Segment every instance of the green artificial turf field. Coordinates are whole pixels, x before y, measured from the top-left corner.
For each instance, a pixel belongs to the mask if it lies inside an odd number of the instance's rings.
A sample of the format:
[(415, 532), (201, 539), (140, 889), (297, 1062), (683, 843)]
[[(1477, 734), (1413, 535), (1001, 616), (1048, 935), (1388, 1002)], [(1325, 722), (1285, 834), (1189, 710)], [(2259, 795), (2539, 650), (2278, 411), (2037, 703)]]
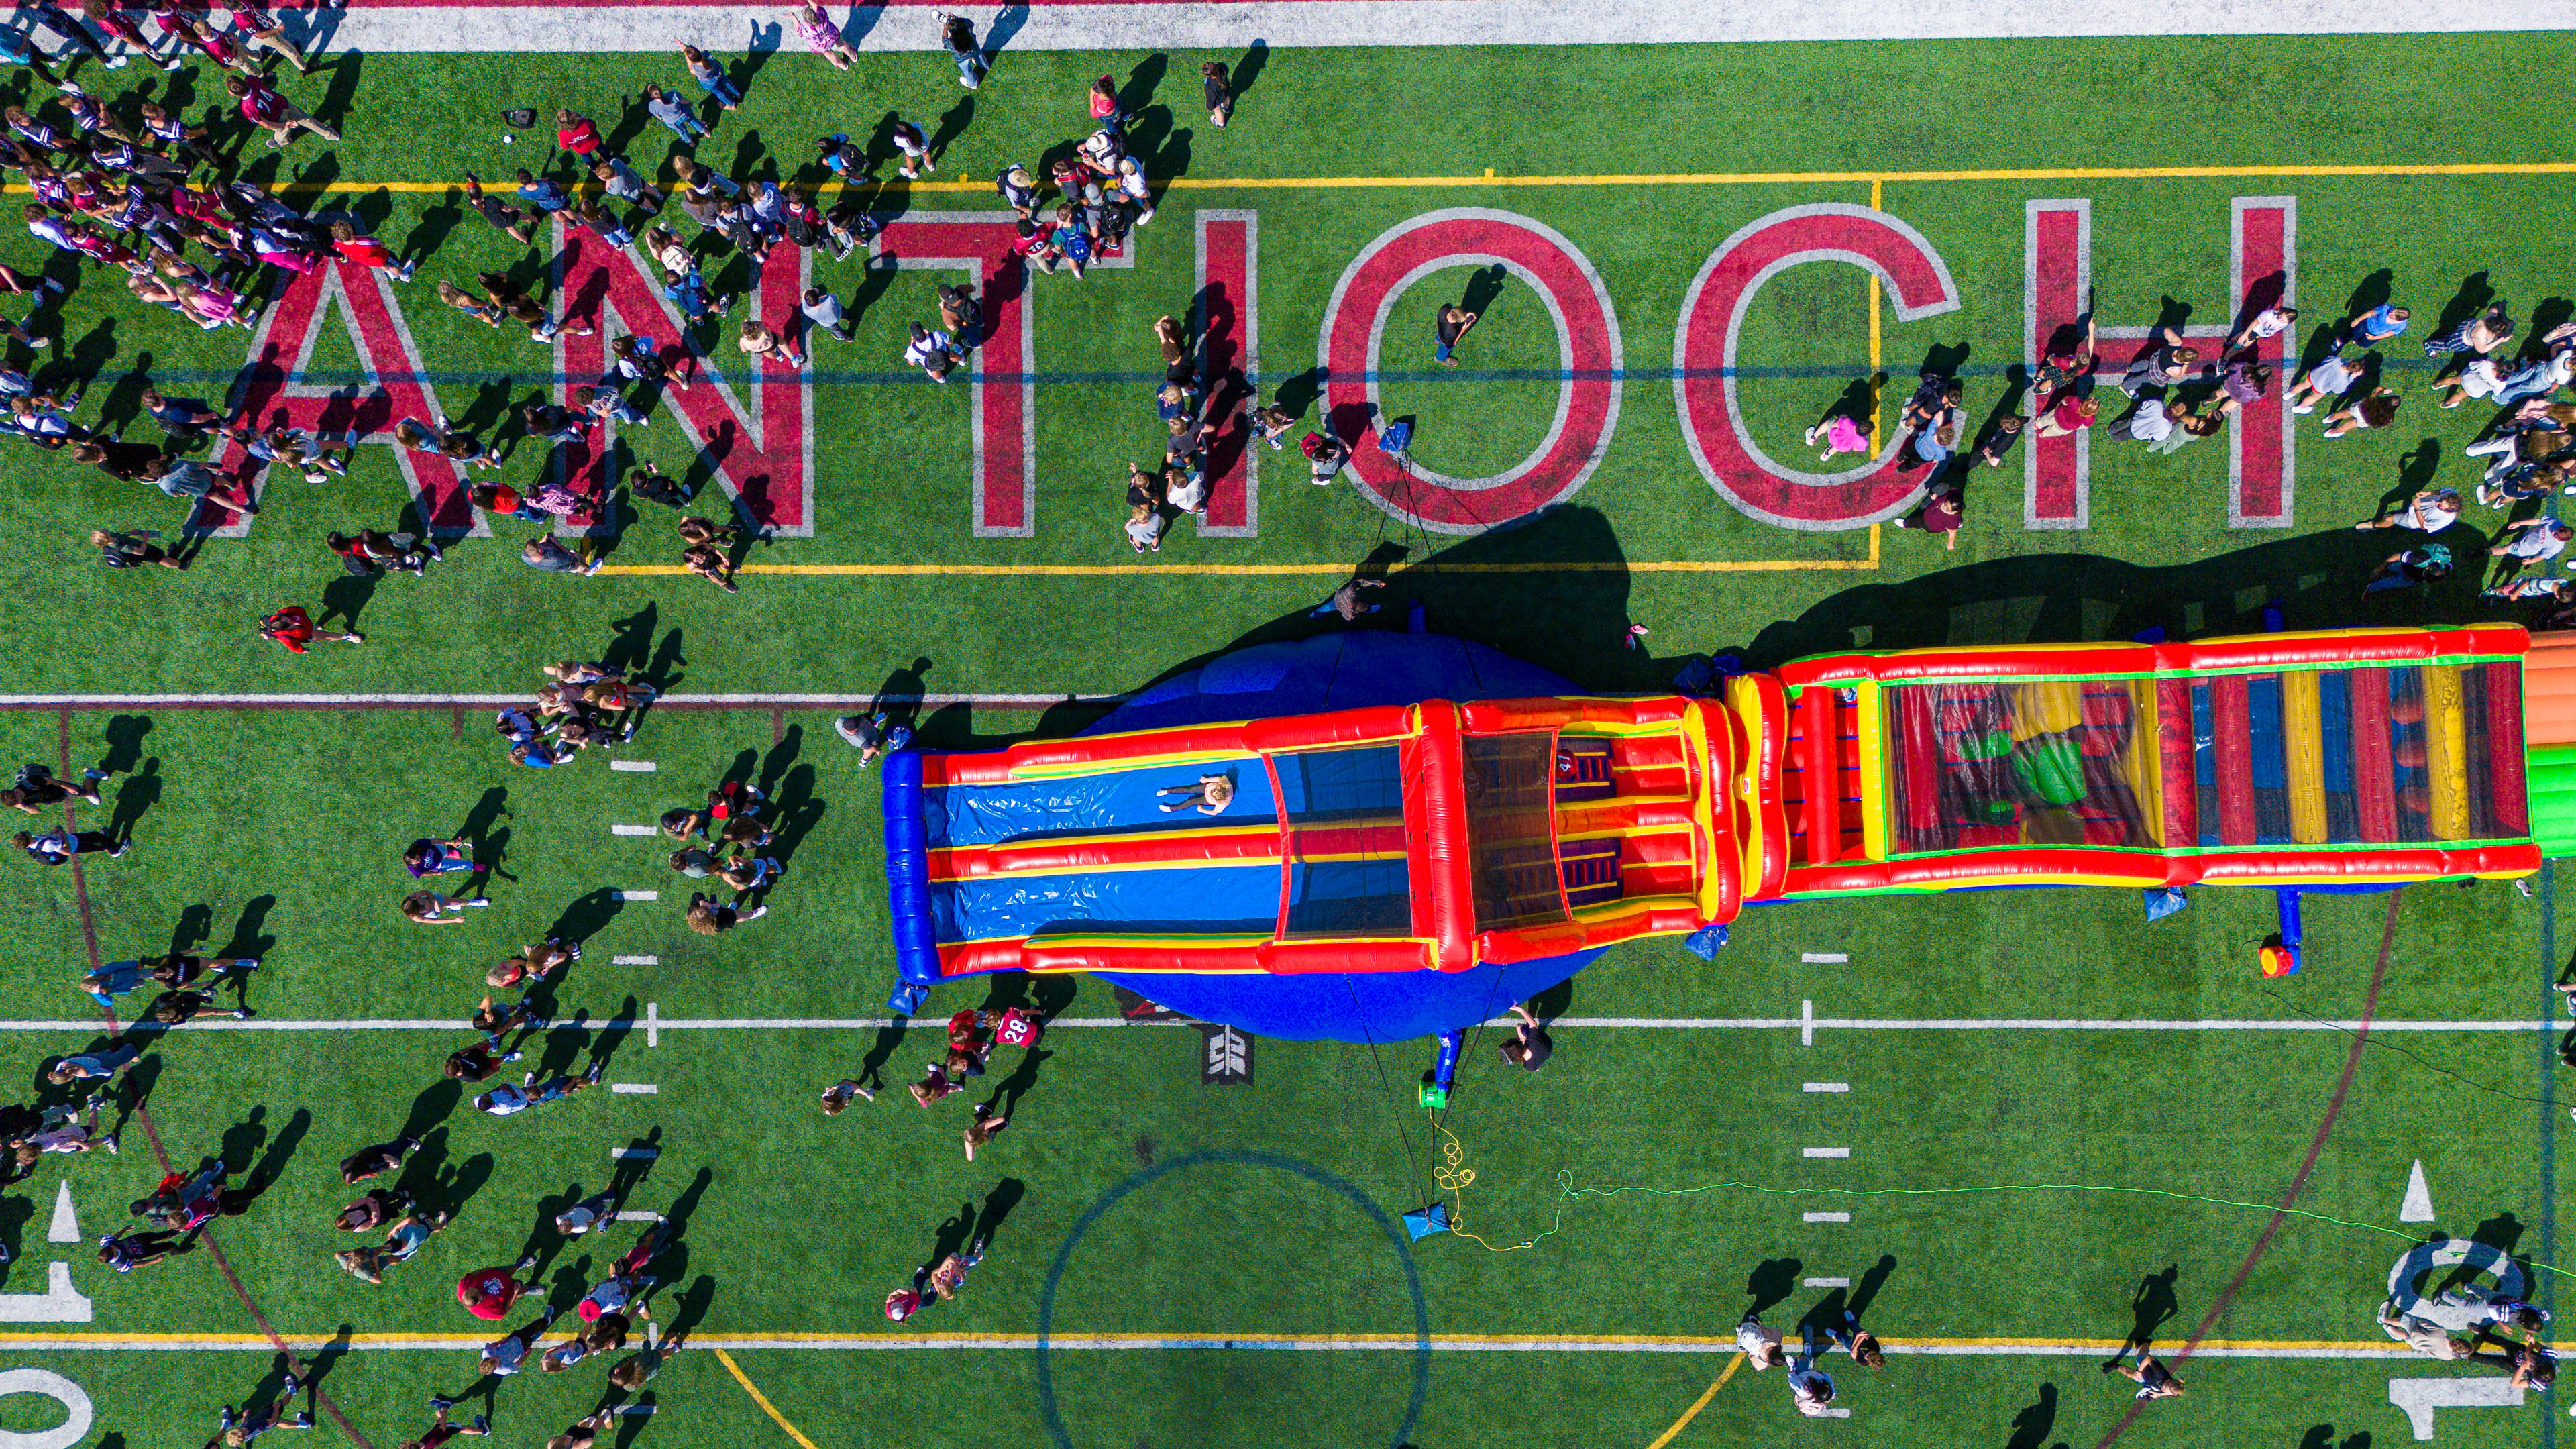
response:
[[(928, 1010), (1017, 1001), (1057, 1019), (1038, 1050), (993, 1063), (1015, 1127), (967, 1164), (957, 1100), (925, 1113), (901, 1097), (938, 1033), (879, 1024), (891, 982), (875, 785), (817, 707), (659, 708), (621, 754), (655, 771), (514, 770), (481, 707), (193, 710), (180, 694), (524, 693), (542, 661), (614, 652), (683, 695), (924, 693), (923, 742), (973, 748), (1098, 717), (988, 697), (1118, 694), (1245, 640), (1298, 637), (1341, 571), (1374, 557), (1430, 621), (1604, 690), (1661, 688), (1685, 655), (1739, 647), (1759, 666), (1822, 649), (2250, 630), (2270, 598), (2299, 626), (2484, 618), (2473, 575), (2361, 611), (2357, 582), (2387, 549), (2347, 527), (2398, 486), (2468, 485), (2483, 410), (2436, 411), (2418, 348), (2389, 351), (2398, 425), (2328, 443), (2300, 418), (2293, 527), (2229, 529), (2224, 448), (2157, 458), (2094, 438), (2088, 530), (2025, 529), (2017, 464), (1974, 482), (1959, 552), (1899, 530), (1788, 531), (1730, 509), (1690, 459), (1667, 371), (1683, 291), (1721, 240), (1781, 207), (1878, 204), (1941, 251), (1959, 310), (1876, 326), (1888, 425), (1927, 353), (1956, 352), (1980, 419), (2022, 359), (2028, 202), (2088, 197), (2101, 317), (2143, 327), (2168, 297), (2227, 314), (2231, 197), (2296, 195), (2302, 344), (2378, 271), (2426, 325), (2483, 272), (2534, 335), (2559, 318), (2560, 179), (2487, 174), (1907, 180), (1926, 171), (2560, 163), (2554, 91), (2492, 76), (2554, 73), (2562, 36), (2449, 37), (1276, 52), (1222, 134), (1193, 111), (1198, 54), (1007, 54), (968, 112), (943, 60), (871, 54), (849, 73), (780, 53), (700, 156), (742, 178), (796, 176), (816, 135), (898, 112), (953, 135), (937, 187), (880, 193), (884, 216), (993, 210), (992, 174), (1083, 133), (1082, 89), (1106, 71), (1143, 97), (1166, 195), (1126, 269), (1034, 284), (1036, 522), (1025, 539), (972, 531), (969, 394), (902, 371), (899, 340), (949, 274), (817, 260), (817, 280), (865, 300), (854, 343), (816, 345), (814, 532), (757, 544), (742, 594), (631, 568), (677, 557), (667, 518), (633, 515), (599, 578), (554, 578), (511, 560), (532, 527), (498, 518), (416, 581), (341, 578), (323, 533), (403, 522), (391, 450), (366, 445), (345, 480), (279, 483), (248, 537), (210, 539), (186, 573), (99, 569), (88, 528), (179, 525), (160, 494), (21, 448), (0, 505), (12, 691), (0, 758), (112, 767), (106, 817), (132, 827), (126, 858), (0, 870), (1, 968), (17, 1047), (35, 1101), (44, 1060), (95, 1040), (76, 980), (92, 961), (186, 946), (260, 955), (248, 999), (277, 1030), (185, 1029), (150, 1042), (121, 1155), (51, 1159), (0, 1203), (1, 1294), (39, 1295), (59, 1261), (94, 1317), (0, 1325), (5, 1365), (63, 1374), (96, 1406), (82, 1444), (189, 1449), (222, 1405), (276, 1392), (267, 1326), (325, 1365), (320, 1388), (367, 1448), (417, 1436), (425, 1396), (475, 1379), (457, 1275), (535, 1249), (546, 1291), (568, 1304), (638, 1229), (562, 1244), (537, 1230), (550, 1208), (627, 1175), (626, 1207), (682, 1221), (656, 1314), (697, 1336), (614, 1433), (626, 1445), (1633, 1445), (1649, 1449), (1875, 1434), (1929, 1447), (2412, 1443), (2396, 1380), (2491, 1385), (2494, 1373), (2390, 1358), (2371, 1314), (2407, 1241), (2443, 1231), (2555, 1264), (2557, 878), (2309, 901), (2306, 973), (2257, 977), (2271, 897), (2212, 889), (2153, 927), (2125, 891), (2013, 892), (1751, 911), (1713, 965), (1666, 941), (1618, 948), (1542, 1004), (1567, 1024), (1546, 1073), (1505, 1072), (1486, 1032), (1437, 1124), (1413, 1104), (1429, 1047), (1257, 1042), (1249, 1085), (1202, 1086), (1197, 1030), (1131, 1023), (1097, 982), (988, 979), (942, 988)], [(1258, 210), (1263, 393), (1309, 369), (1335, 280), (1381, 231), (1447, 206), (1514, 210), (1581, 247), (1618, 312), (1627, 377), (1617, 431), (1581, 493), (1521, 527), (1472, 538), (1426, 534), (1265, 450), (1259, 534), (1127, 551), (1117, 489), (1154, 447), (1152, 320), (1191, 302), (1193, 211)], [(399, 301), (439, 400), (478, 429), (557, 376), (549, 352), (434, 306), (432, 282), (549, 265), (422, 184), (507, 175), (495, 110), (575, 104), (603, 121), (663, 64), (637, 56), (367, 56), (290, 88), (348, 136), (245, 166), (430, 253)], [(1560, 355), (1549, 314), (1508, 283), (1450, 374), (1417, 343), (1463, 263), (1394, 305), (1383, 407), (1418, 418), (1422, 466), (1465, 476), (1507, 467), (1548, 432)], [(1849, 266), (1782, 273), (1745, 318), (1746, 424), (1775, 457), (1871, 364), (1873, 289)], [(507, 1120), (462, 1108), (437, 1066), (489, 963), (550, 931), (586, 944), (524, 1066), (606, 1062), (601, 1089)], [(64, 305), (39, 380), (85, 388), (81, 421), (132, 428), (142, 382), (220, 399), (247, 345), (121, 299), (93, 272)], [(689, 934), (658, 842), (617, 835), (730, 775), (767, 785), (788, 822), (772, 914), (721, 940)], [(160, 1176), (210, 1153), (269, 1185), (202, 1250), (121, 1278), (52, 1235), (60, 1181), (92, 1241)], [(405, 1180), (457, 1217), (378, 1288), (334, 1268), (338, 1157), (409, 1129), (427, 1139)], [(1749, 1305), (1784, 1327), (1858, 1298), (1897, 1354), (1876, 1374), (1833, 1363), (1852, 1422), (1798, 1418), (1779, 1379), (1735, 1363), (1730, 1331)], [(495, 906), (433, 930), (397, 918), (405, 841), (473, 833)], [(533, 1444), (599, 1402), (597, 1364), (476, 1396), (506, 1441)], [(2095, 1367), (2133, 1328), (2193, 1354), (2186, 1398), (2141, 1409)], [(971, 1231), (993, 1242), (964, 1297), (895, 1327), (883, 1297)], [(2440, 1408), (2438, 1439), (2554, 1445), (2558, 1408)], [(288, 602), (356, 621), (370, 642), (290, 657), (251, 627)], [(59, 1406), (0, 1395), (0, 1449), (45, 1449)], [(1515, 178), (1679, 173), (1847, 178), (1542, 187)], [(815, 1092), (866, 1062), (896, 1090), (827, 1120)], [(309, 362), (319, 384), (373, 385), (336, 323)], [(1405, 1243), (1395, 1217), (1439, 1197), (1473, 1234)], [(624, 441), (679, 474), (695, 450), (658, 422)], [(2419, 1160), (2436, 1216), (2398, 1220)], [(669, 138), (627, 125), (628, 154), (658, 161)], [(2318, 98), (2359, 75), (2369, 90), (2320, 119)], [(539, 449), (522, 441), (503, 480), (533, 482)], [(2050, 1183), (2136, 1191), (1955, 1192)]]

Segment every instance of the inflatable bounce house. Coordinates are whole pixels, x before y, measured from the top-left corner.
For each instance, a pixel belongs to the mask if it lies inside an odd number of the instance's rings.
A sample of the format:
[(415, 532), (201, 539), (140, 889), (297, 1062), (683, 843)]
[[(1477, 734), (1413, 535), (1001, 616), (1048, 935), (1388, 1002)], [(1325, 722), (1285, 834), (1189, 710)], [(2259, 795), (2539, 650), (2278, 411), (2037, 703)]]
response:
[(985, 971), (1093, 972), (1187, 1015), (1274, 1037), (1384, 1041), (1454, 1031), (1565, 979), (1614, 942), (1722, 926), (1748, 904), (2023, 885), (2369, 887), (2443, 878), (2523, 876), (2576, 846), (2576, 635), (2531, 638), (2517, 626), (2263, 634), (2196, 641), (1953, 648), (1825, 655), (1719, 680), (1711, 697), (1582, 698), (1557, 677), (1456, 638), (1362, 630), (1230, 654), (1133, 697), (1087, 734), (982, 753), (905, 752), (888, 757), (883, 795), (897, 967), (916, 986)]

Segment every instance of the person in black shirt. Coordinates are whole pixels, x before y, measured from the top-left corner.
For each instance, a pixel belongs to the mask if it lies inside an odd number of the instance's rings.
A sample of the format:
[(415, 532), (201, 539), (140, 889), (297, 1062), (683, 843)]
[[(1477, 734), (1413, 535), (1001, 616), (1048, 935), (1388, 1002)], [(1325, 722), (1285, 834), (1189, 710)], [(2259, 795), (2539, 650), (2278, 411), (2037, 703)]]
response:
[(1500, 1044), (1499, 1050), (1504, 1061), (1532, 1072), (1539, 1070), (1553, 1053), (1553, 1041), (1535, 1015), (1525, 1005), (1515, 1004), (1510, 1011), (1521, 1020), (1514, 1039)]

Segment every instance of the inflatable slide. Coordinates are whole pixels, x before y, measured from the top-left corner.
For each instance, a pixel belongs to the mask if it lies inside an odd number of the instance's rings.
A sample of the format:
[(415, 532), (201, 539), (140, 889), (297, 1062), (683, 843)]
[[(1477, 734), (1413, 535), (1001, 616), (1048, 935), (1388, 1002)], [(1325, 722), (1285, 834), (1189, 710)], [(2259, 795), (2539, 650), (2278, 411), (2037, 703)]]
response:
[[(883, 793), (897, 963), (909, 983), (995, 970), (1090, 971), (1133, 979), (1140, 992), (1277, 1034), (1414, 1034), (1386, 990), (1475, 972), (1522, 996), (1619, 941), (1730, 922), (1745, 904), (1870, 894), (2036, 885), (2357, 885), (2536, 871), (2543, 856), (2576, 849), (2576, 639), (2537, 644), (2519, 628), (2390, 629), (2217, 638), (2192, 643), (2047, 645), (1832, 654), (1724, 679), (1712, 698), (1454, 697), (1512, 670), (1535, 672), (1452, 640), (1361, 632), (1248, 652), (1130, 704), (1089, 734), (987, 752), (890, 756)], [(1299, 684), (1327, 664), (1336, 681), (1354, 648), (1370, 651), (1375, 697), (1355, 708)], [(1305, 1001), (1312, 1033), (1282, 1030), (1264, 995)], [(1406, 666), (1405, 649), (1476, 668)], [(1480, 1019), (1460, 992), (1442, 1010)], [(1375, 1006), (1343, 981), (1373, 979)]]

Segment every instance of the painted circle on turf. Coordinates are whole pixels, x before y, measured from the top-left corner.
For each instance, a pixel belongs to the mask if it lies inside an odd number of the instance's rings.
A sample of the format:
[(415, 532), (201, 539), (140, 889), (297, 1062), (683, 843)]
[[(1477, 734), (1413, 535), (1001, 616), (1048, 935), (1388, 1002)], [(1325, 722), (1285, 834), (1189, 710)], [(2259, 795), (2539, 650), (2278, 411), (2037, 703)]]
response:
[[(1623, 343), (1607, 288), (1589, 260), (1560, 233), (1524, 215), (1482, 207), (1432, 211), (1392, 227), (1365, 246), (1342, 274), (1328, 303), (1317, 355), (1326, 373), (1324, 404), (1327, 423), (1346, 409), (1364, 410), (1370, 421), (1349, 465), (1360, 492), (1388, 514), (1433, 532), (1468, 536), (1516, 522), (1568, 498), (1589, 480), (1615, 432), (1621, 400)], [(1452, 267), (1500, 265), (1524, 284), (1546, 309), (1558, 336), (1560, 367), (1558, 400), (1548, 430), (1536, 447), (1506, 471), (1480, 478), (1458, 478), (1399, 462), (1374, 445), (1380, 395), (1378, 369), (1388, 314), (1405, 291), (1430, 274)]]
[(94, 1419), (92, 1400), (78, 1384), (56, 1373), (39, 1369), (20, 1368), (0, 1372), (0, 1398), (22, 1395), (42, 1395), (58, 1401), (67, 1412), (64, 1422), (50, 1429), (28, 1432), (0, 1431), (0, 1449), (68, 1449), (85, 1437)]
[(2526, 1297), (2530, 1284), (2528, 1271), (2505, 1250), (2476, 1240), (2445, 1239), (2417, 1245), (2393, 1264), (2388, 1281), (2389, 1296), (2401, 1314), (2423, 1299), (2415, 1286), (2418, 1279), (2435, 1270), (2462, 1267), (2493, 1274), (2497, 1281), (2496, 1296), (2519, 1299)]
[(1411, 1389), (1401, 1422), (1390, 1440), (1390, 1449), (1403, 1449), (1411, 1438), (1427, 1394), (1431, 1354), (1427, 1304), (1406, 1236), (1397, 1223), (1352, 1183), (1323, 1169), (1282, 1155), (1253, 1151), (1202, 1150), (1176, 1157), (1129, 1176), (1091, 1205), (1068, 1233), (1049, 1266), (1040, 1299), (1037, 1353), (1038, 1391), (1042, 1415), (1054, 1449), (1073, 1449), (1072, 1440), (1057, 1403), (1050, 1346), (1058, 1291), (1073, 1254), (1093, 1225), (1130, 1195), (1182, 1170), (1209, 1165), (1246, 1165), (1287, 1172), (1338, 1193), (1365, 1212), (1387, 1238), (1404, 1270), (1415, 1326)]
[(1738, 230), (1710, 255), (1686, 291), (1675, 336), (1674, 391), (1685, 441), (1704, 478), (1721, 497), (1744, 514), (1779, 526), (1810, 531), (1850, 529), (1896, 517), (1917, 502), (1923, 486), (1894, 472), (1899, 441), (1893, 434), (1874, 459), (1857, 467), (1832, 474), (1812, 473), (1776, 462), (1755, 441), (1742, 412), (1738, 375), (1740, 333), (1751, 305), (1766, 282), (1794, 265), (1843, 261), (1875, 274), (1887, 288), (1899, 321), (1912, 321), (1958, 309), (1960, 301), (1945, 261), (1916, 230), (1886, 213), (1840, 204), (1814, 204), (1776, 210)]

